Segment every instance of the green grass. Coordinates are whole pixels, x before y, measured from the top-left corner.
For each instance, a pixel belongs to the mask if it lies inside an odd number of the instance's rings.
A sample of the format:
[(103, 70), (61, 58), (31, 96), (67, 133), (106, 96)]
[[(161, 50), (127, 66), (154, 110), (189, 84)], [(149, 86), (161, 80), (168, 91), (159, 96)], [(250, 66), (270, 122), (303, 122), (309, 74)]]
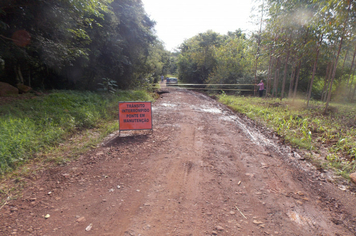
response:
[(101, 128), (100, 133), (105, 134), (118, 128), (117, 122), (112, 123), (117, 119), (118, 105), (118, 101), (152, 101), (153, 99), (149, 94), (144, 91), (118, 91), (117, 94), (109, 94), (88, 92), (68, 91), (55, 91), (49, 94), (32, 99), (17, 101), (7, 105), (0, 106), (0, 175), (15, 169), (20, 165), (36, 156), (36, 153), (49, 151), (58, 144), (78, 131)]
[(229, 106), (235, 111), (246, 115), (250, 118), (272, 129), (282, 137), (290, 145), (316, 153), (320, 153), (321, 148), (326, 148), (327, 152), (323, 158), (323, 166), (334, 169), (339, 174), (347, 178), (350, 173), (355, 171), (356, 165), (356, 106), (353, 104), (331, 104), (328, 114), (323, 114), (325, 105), (315, 101), (311, 103), (310, 108), (307, 109), (305, 101), (301, 100), (293, 100), (266, 99), (247, 97), (230, 96), (223, 94), (219, 96), (219, 101)]

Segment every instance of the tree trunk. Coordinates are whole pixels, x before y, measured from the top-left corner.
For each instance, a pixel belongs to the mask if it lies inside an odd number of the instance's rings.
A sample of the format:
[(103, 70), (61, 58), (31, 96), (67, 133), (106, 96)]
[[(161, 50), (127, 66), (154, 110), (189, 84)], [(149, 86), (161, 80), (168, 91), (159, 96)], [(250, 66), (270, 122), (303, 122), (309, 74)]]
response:
[[(344, 27), (340, 42), (339, 48), (337, 53), (337, 57), (336, 58), (334, 67), (333, 72), (330, 83), (328, 95), (324, 112), (325, 115), (327, 112), (327, 111), (331, 97), (332, 87), (336, 72), (338, 61), (340, 54), (342, 46), (343, 40), (346, 34), (346, 23), (347, 19), (345, 19), (345, 21), (343, 25)], [(348, 4), (348, 9), (346, 10), (350, 11), (351, 3), (351, 1), (349, 1)]]
[[(262, 27), (263, 17), (264, 7), (264, 3), (263, 1), (262, 9), (260, 25), (260, 28), (258, 38), (258, 44), (256, 56), (255, 73), (255, 84), (257, 84), (257, 71), (258, 61), (260, 54), (259, 56), (260, 52), (261, 38)], [(257, 87), (255, 91), (254, 89), (254, 97), (256, 94)]]
[(272, 96), (273, 99), (275, 95), (275, 83), (277, 75), (277, 69), (278, 57), (275, 61), (275, 66), (274, 75), (272, 89), (271, 88), (272, 92), (271, 94)]
[(325, 93), (323, 102), (326, 102), (328, 95), (329, 91), (328, 87), (329, 88), (331, 80), (333, 70), (335, 61), (334, 60), (331, 67), (330, 67), (328, 79), (326, 88), (325, 89)]
[(349, 75), (347, 82), (347, 86), (350, 87), (349, 92), (349, 97), (351, 96), (352, 86), (353, 79), (351, 82), (351, 85), (350, 82), (351, 75), (353, 71), (354, 64), (356, 53), (356, 47), (355, 45), (355, 50), (353, 55), (352, 64), (351, 62), (351, 67)]
[(281, 95), (280, 99), (282, 100), (284, 96), (285, 84), (285, 82), (287, 74), (288, 64), (290, 53), (290, 45), (288, 50), (285, 64), (284, 73), (282, 84)]
[(19, 83), (24, 84), (24, 80), (22, 75), (20, 66), (14, 66), (14, 70), (16, 75), (16, 82)]
[(326, 101), (327, 92), (327, 88), (328, 88), (331, 75), (332, 69), (334, 64), (334, 60), (333, 62), (329, 62), (327, 70), (327, 73), (325, 78), (323, 90), (322, 97), (321, 101), (324, 102)]
[(279, 58), (277, 58), (275, 73), (274, 83), (273, 86), (273, 90), (272, 97), (277, 96), (278, 79), (279, 73)]
[(20, 79), (21, 84), (24, 84), (24, 81), (20, 66), (18, 66), (18, 72)]
[(296, 68), (297, 67), (296, 58), (295, 60), (292, 64), (292, 70), (293, 68), (292, 74), (290, 80), (289, 89), (288, 98), (291, 98), (292, 97), (293, 87), (294, 80), (295, 76)]
[(348, 49), (345, 54), (344, 60), (343, 63), (341, 72), (343, 73), (344, 69), (345, 62), (348, 54)]
[(273, 80), (273, 84), (270, 86), (272, 86), (271, 91), (272, 91), (271, 93), (271, 97), (274, 98), (275, 94), (275, 83), (277, 75), (277, 65), (278, 59), (277, 57), (275, 64), (274, 76)]
[[(257, 69), (258, 59), (258, 55), (256, 55), (255, 68), (255, 70), (254, 83), (257, 84)], [(254, 90), (254, 96), (256, 96), (257, 86)]]
[(326, 104), (324, 112), (324, 114), (326, 114), (329, 104), (331, 98), (331, 94), (333, 82), (335, 77), (337, 66), (338, 61), (341, 50), (346, 28), (344, 28), (344, 31), (340, 41), (340, 43), (337, 55), (335, 62), (331, 79), (330, 83), (329, 88)]
[(301, 66), (301, 61), (302, 63), (301, 59), (300, 59), (297, 70), (297, 72), (296, 70), (297, 74), (295, 82), (294, 91), (293, 100), (293, 102), (296, 97), (297, 90), (299, 81), (300, 70)]
[[(353, 100), (355, 95), (356, 89), (356, 83), (351, 97), (351, 102)], [(355, 72), (356, 68), (354, 68), (352, 74), (352, 78), (354, 79)]]
[[(312, 91), (313, 83), (314, 79), (317, 66), (318, 60), (320, 49), (320, 43), (317, 48), (316, 57), (314, 64), (314, 66), (312, 76), (310, 83), (309, 91), (307, 101), (307, 107), (309, 107), (309, 103)], [(320, 42), (321, 44), (321, 41)]]
[[(294, 89), (293, 102), (296, 97), (297, 90), (299, 81), (300, 70), (303, 57), (303, 55), (301, 55), (299, 61), (298, 66), (296, 72), (297, 76), (296, 77)], [(303, 48), (307, 43), (307, 39), (309, 32), (309, 30), (311, 29), (307, 28), (303, 45)]]
[(269, 61), (268, 74), (267, 80), (266, 93), (266, 98), (269, 92), (271, 78), (271, 74), (273, 62), (273, 58), (271, 53)]

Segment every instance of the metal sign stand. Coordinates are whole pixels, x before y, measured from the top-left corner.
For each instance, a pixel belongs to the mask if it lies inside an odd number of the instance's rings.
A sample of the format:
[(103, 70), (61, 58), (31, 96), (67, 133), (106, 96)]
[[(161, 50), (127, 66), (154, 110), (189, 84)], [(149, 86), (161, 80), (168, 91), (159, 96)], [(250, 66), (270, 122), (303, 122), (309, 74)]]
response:
[[(150, 130), (151, 132), (147, 134), (143, 134), (146, 135), (153, 135), (153, 129), (146, 129), (146, 130)], [(131, 130), (123, 130), (121, 131), (119, 128), (119, 134), (118, 136), (119, 138), (122, 131), (133, 131)], [(144, 131), (144, 130), (140, 130), (143, 131)]]

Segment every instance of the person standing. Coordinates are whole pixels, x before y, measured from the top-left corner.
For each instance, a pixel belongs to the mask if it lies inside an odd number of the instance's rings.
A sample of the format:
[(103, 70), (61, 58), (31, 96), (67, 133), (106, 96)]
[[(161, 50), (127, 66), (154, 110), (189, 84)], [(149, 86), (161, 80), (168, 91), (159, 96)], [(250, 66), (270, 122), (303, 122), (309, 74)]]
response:
[(263, 96), (264, 88), (264, 84), (262, 79), (259, 84), (256, 85), (259, 86), (259, 97), (262, 97)]
[(161, 83), (163, 83), (164, 77), (165, 76), (161, 75)]

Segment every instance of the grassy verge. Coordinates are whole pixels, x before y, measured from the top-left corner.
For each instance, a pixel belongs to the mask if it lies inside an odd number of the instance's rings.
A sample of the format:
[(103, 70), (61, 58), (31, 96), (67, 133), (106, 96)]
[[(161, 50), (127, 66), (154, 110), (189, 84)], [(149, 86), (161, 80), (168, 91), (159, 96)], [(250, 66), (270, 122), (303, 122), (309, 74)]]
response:
[(307, 109), (304, 101), (300, 100), (293, 101), (289, 100), (269, 99), (230, 96), (223, 94), (219, 96), (219, 101), (227, 105), (237, 112), (244, 114), (277, 132), (284, 140), (292, 146), (309, 151), (311, 160), (324, 168), (332, 168), (340, 175), (349, 179), (349, 174), (355, 171), (356, 165), (355, 159), (356, 155), (356, 106), (353, 104), (332, 104), (327, 115), (323, 115), (324, 104), (317, 102), (312, 102), (310, 108)]
[[(2, 175), (12, 171), (26, 162), (36, 157), (43, 157), (57, 152), (55, 162), (61, 162), (90, 146), (98, 142), (104, 136), (118, 128), (117, 119), (118, 107), (118, 101), (148, 101), (153, 99), (150, 95), (143, 91), (120, 91), (116, 94), (102, 94), (90, 92), (66, 91), (55, 91), (49, 94), (32, 99), (17, 101), (10, 104), (0, 106), (0, 174)], [(81, 136), (80, 141), (81, 145), (75, 145), (71, 148), (66, 145), (62, 147), (58, 145), (71, 137), (74, 138), (76, 133), (86, 134)], [(69, 149), (73, 155), (63, 155), (67, 157), (62, 159), (60, 152)]]

